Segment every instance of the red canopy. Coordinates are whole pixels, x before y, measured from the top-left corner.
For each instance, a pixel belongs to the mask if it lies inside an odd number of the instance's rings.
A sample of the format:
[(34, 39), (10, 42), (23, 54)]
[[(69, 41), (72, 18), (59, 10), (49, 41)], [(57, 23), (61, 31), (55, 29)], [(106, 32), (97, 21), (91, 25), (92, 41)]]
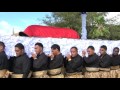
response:
[(74, 30), (66, 28), (62, 28), (47, 26), (33, 25), (30, 26), (29, 26), (25, 29), (24, 33), (31, 37), (45, 37), (60, 38), (68, 38), (79, 39), (80, 37), (78, 33)]

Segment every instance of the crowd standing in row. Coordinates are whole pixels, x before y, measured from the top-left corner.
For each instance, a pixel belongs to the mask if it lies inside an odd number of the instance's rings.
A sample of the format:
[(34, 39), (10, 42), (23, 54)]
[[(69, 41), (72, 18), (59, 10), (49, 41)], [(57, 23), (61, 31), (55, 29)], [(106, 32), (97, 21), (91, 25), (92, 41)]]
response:
[[(32, 53), (32, 57), (30, 59), (25, 52), (23, 44), (19, 43), (15, 45), (15, 48), (16, 56), (12, 57), (8, 60), (7, 56), (5, 52), (5, 44), (2, 42), (0, 42), (0, 78), (120, 78), (120, 60), (119, 49), (120, 48), (116, 47), (113, 49), (113, 53), (112, 55), (108, 55), (107, 52), (107, 47), (104, 45), (100, 47), (100, 56), (97, 55), (93, 46), (89, 46), (87, 49), (87, 52), (86, 51), (82, 51), (82, 55), (81, 57), (78, 53), (78, 48), (76, 47), (71, 47), (70, 52), (71, 53), (64, 57), (60, 51), (60, 46), (56, 44), (52, 45), (51, 48), (51, 52), (53, 52), (49, 55), (46, 55), (43, 51), (43, 44), (41, 43), (36, 43), (35, 46), (35, 53)], [(88, 52), (88, 57), (86, 57), (86, 52), (87, 54)]]

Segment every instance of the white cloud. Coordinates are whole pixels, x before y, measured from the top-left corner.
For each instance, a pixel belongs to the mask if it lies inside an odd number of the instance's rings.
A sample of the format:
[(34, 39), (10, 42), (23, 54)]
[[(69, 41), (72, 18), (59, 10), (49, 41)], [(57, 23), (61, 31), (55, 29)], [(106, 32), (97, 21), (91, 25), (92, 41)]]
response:
[(18, 26), (14, 26), (10, 24), (6, 21), (2, 20), (4, 21), (0, 21), (0, 35), (12, 35), (13, 31), (13, 27), (14, 29), (14, 31), (15, 33), (23, 30), (22, 28)]
[(106, 19), (114, 19), (116, 22), (111, 21), (107, 23), (109, 23), (120, 24), (120, 12), (109, 12), (109, 13), (106, 17)]
[(0, 31), (0, 35), (3, 34), (5, 34), (5, 32), (1, 30)]
[[(24, 19), (26, 20), (21, 20), (21, 23), (24, 23), (24, 27), (23, 27), (12, 25), (6, 21), (4, 20), (0, 21), (0, 35), (12, 35), (13, 34), (13, 30), (14, 28), (14, 32), (17, 33), (24, 30), (24, 29), (30, 25), (39, 25), (39, 23), (38, 23), (33, 20), (28, 20)], [(41, 25), (42, 25), (42, 24), (41, 23)], [(43, 23), (43, 25), (44, 25), (44, 24)]]
[(120, 15), (120, 12), (110, 12), (107, 17), (107, 18), (111, 18), (116, 16), (119, 15)]

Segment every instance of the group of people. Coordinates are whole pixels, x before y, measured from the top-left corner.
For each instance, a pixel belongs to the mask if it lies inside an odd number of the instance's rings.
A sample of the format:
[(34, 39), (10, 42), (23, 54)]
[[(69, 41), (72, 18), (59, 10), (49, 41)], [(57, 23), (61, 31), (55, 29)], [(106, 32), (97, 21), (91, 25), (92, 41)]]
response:
[[(4, 42), (0, 42), (0, 78), (120, 78), (120, 60), (119, 49), (120, 48), (116, 47), (113, 49), (113, 53), (112, 55), (108, 55), (107, 52), (107, 47), (104, 45), (103, 44), (100, 48), (100, 56), (97, 55), (93, 46), (89, 46), (87, 49), (87, 52), (86, 51), (82, 51), (82, 55), (81, 57), (78, 53), (78, 48), (76, 47), (71, 47), (70, 52), (72, 54), (69, 54), (64, 57), (61, 52), (60, 50), (60, 46), (56, 44), (52, 45), (51, 48), (51, 52), (53, 52), (49, 55), (46, 55), (43, 51), (43, 44), (41, 43), (36, 43), (34, 47), (35, 51), (35, 53), (32, 53), (32, 57), (30, 59), (25, 52), (24, 47), (24, 45), (20, 43), (16, 44), (15, 47), (16, 56), (12, 57), (8, 60), (7, 56), (5, 52), (5, 46)], [(86, 52), (87, 54), (88, 52), (88, 57), (86, 57)]]

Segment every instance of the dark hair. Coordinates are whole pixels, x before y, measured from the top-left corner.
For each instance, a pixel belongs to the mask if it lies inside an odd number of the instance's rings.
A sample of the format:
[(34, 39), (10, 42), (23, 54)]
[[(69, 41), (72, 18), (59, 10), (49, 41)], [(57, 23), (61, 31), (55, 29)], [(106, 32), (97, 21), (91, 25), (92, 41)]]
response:
[(0, 46), (4, 46), (2, 47), (5, 48), (5, 46), (4, 42), (1, 42), (0, 40)]
[(105, 48), (103, 49), (107, 50), (107, 46), (105, 45), (103, 45), (99, 48)]
[(24, 50), (24, 45), (20, 43), (19, 43), (14, 46), (22, 50), (23, 48)]
[(71, 49), (76, 49), (77, 52), (78, 50), (78, 48), (76, 47), (71, 47)]
[(94, 50), (96, 49), (92, 46), (90, 46), (86, 49), (90, 49)]
[(119, 51), (119, 49), (120, 48), (116, 47), (112, 50), (118, 49)]
[(58, 49), (60, 52), (60, 46), (56, 44), (55, 44), (51, 46), (51, 49)]
[(42, 47), (43, 50), (43, 44), (41, 43), (37, 43), (34, 45), (37, 45), (41, 47)]

